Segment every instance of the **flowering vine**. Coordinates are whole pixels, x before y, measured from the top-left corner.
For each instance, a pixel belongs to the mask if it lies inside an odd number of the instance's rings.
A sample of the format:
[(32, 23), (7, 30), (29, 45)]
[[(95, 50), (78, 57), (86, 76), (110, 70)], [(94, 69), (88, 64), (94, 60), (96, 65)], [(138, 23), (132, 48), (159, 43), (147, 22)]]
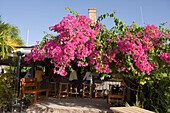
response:
[[(68, 73), (65, 70), (66, 67), (70, 66), (70, 62), (75, 60), (75, 58), (78, 62), (78, 66), (86, 66), (89, 64), (87, 63), (85, 58), (90, 56), (95, 49), (96, 45), (95, 42), (97, 33), (101, 28), (99, 24), (97, 24), (92, 28), (91, 26), (92, 24), (90, 19), (85, 16), (77, 15), (76, 17), (74, 16), (66, 15), (68, 16), (64, 17), (62, 21), (55, 25), (50, 27), (50, 30), (54, 31), (60, 34), (58, 37), (61, 43), (60, 43), (55, 40), (50, 40), (45, 43), (42, 45), (41, 46), (42, 48), (38, 50), (36, 45), (32, 50), (30, 54), (24, 59), (26, 60), (30, 60), (32, 57), (34, 61), (39, 60), (43, 60), (45, 57), (53, 59), (52, 64), (53, 62), (56, 68), (53, 73), (61, 74), (59, 75), (64, 76)], [(59, 69), (58, 72), (56, 69)]]
[[(42, 42), (39, 46), (37, 45), (32, 49), (30, 54), (28, 54), (25, 60), (33, 59), (34, 61), (39, 60), (44, 60), (45, 57), (52, 59), (51, 63), (53, 63), (55, 67), (54, 72), (63, 76), (67, 75), (67, 72), (65, 71), (66, 67), (71, 67), (70, 63), (73, 61), (77, 61), (77, 67), (92, 66), (90, 67), (100, 73), (106, 73), (106, 74), (118, 72), (129, 75), (130, 76), (134, 76), (127, 73), (133, 73), (135, 77), (136, 75), (140, 76), (145, 74), (149, 75), (154, 69), (158, 68), (157, 63), (154, 59), (158, 57), (161, 60), (165, 60), (168, 64), (170, 61), (170, 54), (162, 51), (166, 43), (170, 36), (170, 31), (166, 29), (159, 29), (153, 25), (148, 25), (145, 27), (139, 27), (134, 23), (130, 26), (128, 26), (123, 22), (118, 19), (114, 16), (115, 12), (111, 14), (105, 14), (100, 16), (96, 24), (91, 23), (91, 20), (85, 16), (80, 15), (76, 13), (76, 16), (68, 15), (62, 19), (62, 21), (55, 25), (50, 27), (50, 31), (51, 30), (58, 33), (57, 40), (53, 37), (50, 38), (43, 43)], [(98, 23), (107, 16), (114, 18), (115, 26), (111, 30), (107, 30), (104, 26)], [(160, 53), (155, 56), (155, 52)]]

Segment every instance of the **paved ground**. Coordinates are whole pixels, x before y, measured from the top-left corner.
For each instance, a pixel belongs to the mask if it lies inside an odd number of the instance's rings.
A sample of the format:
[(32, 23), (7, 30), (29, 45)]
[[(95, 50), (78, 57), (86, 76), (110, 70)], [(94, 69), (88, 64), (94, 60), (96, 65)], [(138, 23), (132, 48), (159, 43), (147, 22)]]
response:
[(59, 99), (54, 97), (49, 97), (49, 99), (47, 100), (37, 102), (37, 104), (36, 105), (32, 105), (27, 109), (26, 110), (27, 113), (111, 113), (112, 111), (108, 109), (107, 102), (107, 100), (105, 99), (100, 99), (102, 98), (96, 99), (92, 98), (94, 99), (84, 98), (85, 99), (79, 98), (67, 98), (69, 99), (63, 98)]

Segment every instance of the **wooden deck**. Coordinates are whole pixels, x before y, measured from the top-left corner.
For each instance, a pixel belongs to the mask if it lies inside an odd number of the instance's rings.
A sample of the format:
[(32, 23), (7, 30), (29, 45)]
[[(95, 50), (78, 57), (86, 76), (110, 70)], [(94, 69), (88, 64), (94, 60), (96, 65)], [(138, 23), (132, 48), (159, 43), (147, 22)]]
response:
[(115, 112), (113, 113), (154, 113), (154, 112), (147, 110), (137, 107), (113, 107), (109, 108), (113, 111)]

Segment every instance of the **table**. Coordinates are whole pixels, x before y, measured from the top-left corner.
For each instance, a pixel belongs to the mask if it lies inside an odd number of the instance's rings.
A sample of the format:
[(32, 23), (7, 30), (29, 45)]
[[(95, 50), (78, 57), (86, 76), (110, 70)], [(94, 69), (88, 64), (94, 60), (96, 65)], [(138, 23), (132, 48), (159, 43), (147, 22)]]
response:
[(154, 113), (154, 112), (147, 110), (137, 107), (111, 107), (110, 109), (115, 113)]

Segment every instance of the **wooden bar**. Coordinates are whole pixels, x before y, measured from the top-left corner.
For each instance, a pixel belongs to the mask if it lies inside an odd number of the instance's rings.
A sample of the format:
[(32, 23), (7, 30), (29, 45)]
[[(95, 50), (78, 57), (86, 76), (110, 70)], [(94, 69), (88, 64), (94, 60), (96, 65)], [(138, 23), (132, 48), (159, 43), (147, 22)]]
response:
[(124, 80), (120, 79), (116, 79), (112, 78), (110, 79), (106, 79), (106, 81), (111, 81), (118, 82), (122, 82)]

